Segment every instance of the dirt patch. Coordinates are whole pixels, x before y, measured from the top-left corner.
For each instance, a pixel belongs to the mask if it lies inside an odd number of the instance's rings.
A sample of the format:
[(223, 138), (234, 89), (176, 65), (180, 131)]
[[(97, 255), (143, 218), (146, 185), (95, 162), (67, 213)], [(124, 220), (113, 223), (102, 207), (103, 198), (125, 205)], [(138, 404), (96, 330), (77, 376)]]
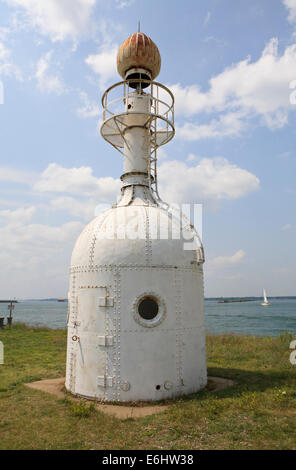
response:
[[(151, 405), (139, 407), (119, 405), (95, 403), (95, 408), (103, 413), (114, 416), (120, 419), (135, 418), (140, 418), (151, 415), (160, 413), (168, 409), (169, 405)], [(67, 397), (73, 401), (77, 401), (80, 399), (66, 393), (64, 388), (65, 378), (50, 379), (47, 379), (35, 382), (24, 384), (29, 388), (45, 392), (55, 396), (61, 399)], [(207, 389), (213, 392), (233, 386), (234, 384), (233, 380), (216, 377), (208, 377)], [(93, 401), (89, 401), (89, 403), (94, 403)]]
[(59, 378), (55, 379), (47, 379), (35, 382), (25, 384), (27, 387), (45, 392), (54, 395), (59, 398), (65, 398), (65, 393), (63, 390), (64, 385), (65, 381), (65, 378)]
[(219, 377), (208, 377), (207, 388), (209, 391), (214, 392), (228, 388), (234, 385), (235, 384), (233, 380)]

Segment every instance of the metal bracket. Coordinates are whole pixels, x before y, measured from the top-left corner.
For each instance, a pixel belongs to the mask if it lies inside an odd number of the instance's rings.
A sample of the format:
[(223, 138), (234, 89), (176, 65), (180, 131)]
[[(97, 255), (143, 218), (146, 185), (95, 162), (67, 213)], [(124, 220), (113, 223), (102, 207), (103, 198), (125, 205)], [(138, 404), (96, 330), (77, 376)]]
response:
[(103, 375), (105, 376), (98, 376), (98, 386), (100, 386), (104, 388), (110, 387), (111, 389), (113, 386), (113, 377), (107, 376)]
[(98, 336), (98, 345), (101, 346), (105, 346), (105, 347), (109, 346), (113, 346), (113, 336)]
[(114, 299), (112, 298), (106, 297), (102, 297), (100, 298), (99, 299), (99, 306), (102, 307), (113, 307), (114, 305)]

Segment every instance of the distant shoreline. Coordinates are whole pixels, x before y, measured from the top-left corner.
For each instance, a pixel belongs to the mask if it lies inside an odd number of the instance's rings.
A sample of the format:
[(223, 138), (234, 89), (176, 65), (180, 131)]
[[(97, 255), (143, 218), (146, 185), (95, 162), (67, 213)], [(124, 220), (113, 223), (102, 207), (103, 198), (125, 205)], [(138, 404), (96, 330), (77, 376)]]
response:
[[(257, 301), (262, 300), (262, 296), (258, 296), (260, 297), (205, 297), (205, 301), (223, 301), (223, 303), (238, 302)], [(11, 303), (24, 302), (61, 302), (60, 298), (41, 298), (39, 299), (30, 299), (8, 300), (0, 300), (0, 303), (8, 303), (13, 302)], [(296, 296), (270, 296), (267, 298), (272, 299), (290, 299), (295, 300)], [(68, 298), (64, 298), (63, 302), (68, 302)]]
[[(210, 301), (215, 301), (232, 302), (236, 302), (243, 301), (241, 302), (253, 301), (257, 301), (262, 300), (262, 296), (258, 296), (260, 297), (223, 297), (205, 298), (205, 300)], [(295, 300), (296, 296), (268, 296), (269, 299), (274, 299), (274, 300), (278, 299), (282, 300), (283, 299), (288, 299)]]

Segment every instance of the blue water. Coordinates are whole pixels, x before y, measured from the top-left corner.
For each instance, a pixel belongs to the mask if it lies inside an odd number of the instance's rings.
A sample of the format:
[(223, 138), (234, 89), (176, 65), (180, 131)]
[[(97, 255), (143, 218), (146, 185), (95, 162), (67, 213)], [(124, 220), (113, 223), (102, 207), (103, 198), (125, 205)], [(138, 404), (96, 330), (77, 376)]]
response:
[[(220, 304), (215, 300), (205, 300), (206, 324), (207, 333), (219, 334), (225, 332), (231, 332), (259, 336), (276, 336), (287, 331), (296, 336), (296, 299), (283, 299), (270, 299), (272, 304), (268, 307), (262, 307), (260, 301), (241, 303), (232, 303)], [(14, 321), (24, 322), (31, 325), (43, 325), (52, 328), (66, 328), (68, 302), (46, 301), (23, 301), (16, 304), (13, 314)], [(0, 304), (0, 317), (8, 315), (7, 304)]]
[(231, 332), (259, 336), (276, 336), (287, 331), (296, 335), (296, 299), (270, 299), (271, 305), (267, 307), (260, 306), (263, 300), (257, 301), (238, 303), (226, 303), (218, 304), (216, 300), (205, 300), (206, 322), (207, 332), (218, 334), (224, 332)]

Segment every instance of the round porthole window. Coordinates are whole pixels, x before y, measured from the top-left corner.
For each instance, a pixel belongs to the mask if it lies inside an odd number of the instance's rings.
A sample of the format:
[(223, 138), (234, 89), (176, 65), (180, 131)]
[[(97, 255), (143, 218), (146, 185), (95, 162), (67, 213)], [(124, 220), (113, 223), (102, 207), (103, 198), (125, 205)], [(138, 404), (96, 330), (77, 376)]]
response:
[(138, 306), (138, 312), (141, 318), (145, 320), (153, 320), (157, 315), (159, 311), (159, 307), (157, 302), (154, 298), (150, 297), (144, 297), (140, 302)]
[(152, 327), (157, 325), (164, 320), (165, 312), (165, 308), (164, 303), (159, 296), (152, 293), (146, 294), (138, 297), (134, 305), (134, 316), (135, 320), (143, 326)]

